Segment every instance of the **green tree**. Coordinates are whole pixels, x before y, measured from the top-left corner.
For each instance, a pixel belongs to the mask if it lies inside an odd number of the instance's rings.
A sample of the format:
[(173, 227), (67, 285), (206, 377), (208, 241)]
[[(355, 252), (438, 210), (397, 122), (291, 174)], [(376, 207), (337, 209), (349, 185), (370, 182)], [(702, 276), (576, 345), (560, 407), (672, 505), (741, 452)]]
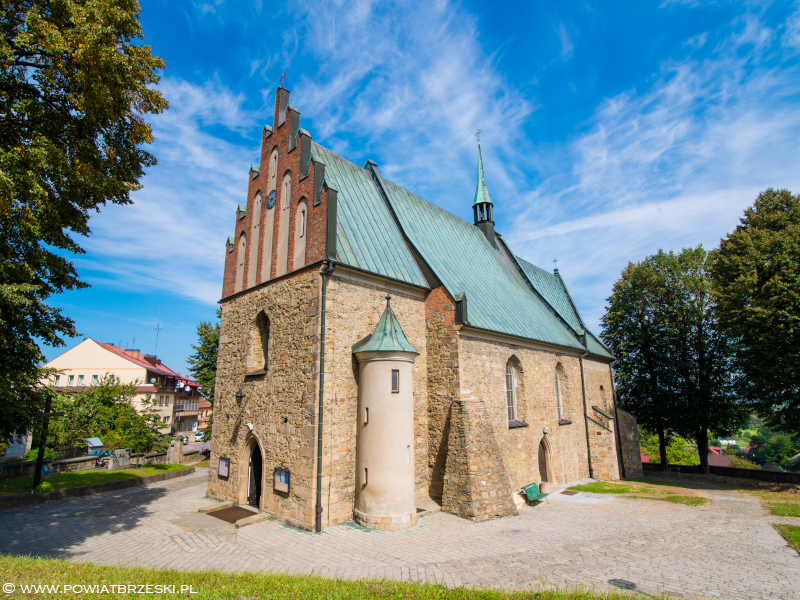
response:
[(800, 433), (800, 266), (800, 195), (793, 195), (787, 190), (774, 190), (770, 188), (759, 194), (753, 206), (747, 209), (734, 232), (721, 241), (712, 271), (716, 301), (719, 307), (720, 321), (728, 336), (736, 342), (736, 365), (743, 375), (739, 383), (740, 393), (771, 426)]
[(734, 341), (720, 330), (717, 308), (712, 298), (709, 268), (712, 263), (711, 257), (701, 246), (662, 257), (668, 274), (668, 283), (671, 291), (664, 315), (674, 326), (670, 347), (664, 350), (672, 356), (678, 384), (676, 402), (679, 408), (674, 428), (685, 437), (693, 438), (697, 445), (702, 472), (708, 473), (709, 431), (716, 436), (729, 436), (750, 420), (750, 409), (735, 395)]
[(619, 359), (615, 366), (620, 405), (633, 413), (645, 427), (659, 433), (661, 467), (666, 469), (666, 447), (672, 432), (696, 441), (703, 472), (708, 472), (709, 431), (715, 435), (730, 435), (746, 422), (749, 416), (749, 409), (736, 399), (732, 366), (733, 341), (720, 334), (716, 310), (710, 290), (708, 254), (701, 246), (676, 253), (660, 251), (637, 264), (629, 264), (616, 284), (604, 320), (604, 337), (612, 346)]
[(0, 0), (0, 357), (0, 438), (28, 430), (33, 413), (41, 411), (40, 366), (43, 359), (37, 340), (49, 346), (63, 346), (63, 337), (77, 335), (73, 321), (46, 302), (52, 294), (85, 287), (68, 256), (83, 253), (75, 235), (89, 236), (89, 213), (108, 203), (127, 204), (146, 168), (155, 164), (155, 158), (142, 147), (154, 139), (144, 116), (165, 110), (169, 105), (154, 88), (164, 64), (142, 41), (142, 30), (138, 21), (139, 5), (135, 0)]
[(610, 345), (618, 359), (614, 366), (619, 405), (636, 416), (639, 424), (658, 435), (659, 462), (665, 471), (668, 467), (667, 448), (676, 413), (674, 391), (676, 387), (674, 368), (665, 348), (669, 347), (672, 336), (670, 323), (663, 316), (668, 288), (663, 267), (659, 263), (659, 254), (639, 263), (629, 263), (613, 286), (612, 296), (607, 299), (609, 305), (603, 319), (603, 338)]
[(135, 452), (146, 452), (163, 449), (165, 443), (159, 431), (158, 413), (155, 407), (155, 400), (148, 395), (140, 400), (135, 400), (137, 383), (123, 384), (114, 376), (106, 375), (95, 385), (87, 387), (76, 393), (69, 395), (63, 392), (57, 392), (53, 402), (53, 410), (66, 413), (64, 417), (51, 420), (48, 439), (50, 447), (65, 446), (85, 446), (84, 438), (99, 437), (104, 443), (111, 444), (119, 443), (121, 447), (130, 448)]
[[(196, 352), (187, 358), (189, 370), (193, 377), (200, 385), (200, 391), (213, 408), (220, 332), (220, 322), (213, 323), (203, 321), (197, 325), (198, 344), (191, 346)], [(213, 411), (206, 427), (207, 434), (210, 435), (213, 418)], [(221, 315), (221, 311), (217, 310), (217, 320)]]

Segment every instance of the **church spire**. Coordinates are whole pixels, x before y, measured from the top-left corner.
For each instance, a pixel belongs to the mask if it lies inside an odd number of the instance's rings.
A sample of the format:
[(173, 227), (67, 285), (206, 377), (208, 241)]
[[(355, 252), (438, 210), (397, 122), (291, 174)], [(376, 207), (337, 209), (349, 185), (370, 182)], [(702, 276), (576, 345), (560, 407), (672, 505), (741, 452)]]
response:
[(495, 237), (493, 215), (493, 204), (485, 182), (480, 144), (478, 141), (478, 175), (477, 186), (473, 205), (474, 219), (474, 223), (484, 234), (490, 244), (495, 245)]
[(492, 202), (485, 182), (480, 143), (478, 143), (478, 175), (477, 186), (474, 200), (473, 207), (479, 204), (492, 204)]

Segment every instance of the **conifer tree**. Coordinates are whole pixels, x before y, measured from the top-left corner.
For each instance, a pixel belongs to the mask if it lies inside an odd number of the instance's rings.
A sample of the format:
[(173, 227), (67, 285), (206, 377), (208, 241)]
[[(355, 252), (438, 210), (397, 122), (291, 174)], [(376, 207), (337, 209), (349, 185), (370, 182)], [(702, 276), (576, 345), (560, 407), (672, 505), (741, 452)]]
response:
[[(217, 359), (220, 334), (220, 325), (218, 321), (214, 324), (204, 321), (197, 325), (198, 344), (191, 347), (196, 351), (187, 360), (189, 370), (193, 377), (200, 385), (201, 392), (208, 402), (213, 406), (214, 400), (214, 391), (216, 379)], [(207, 430), (211, 427), (212, 420), (208, 421)], [(220, 319), (220, 313), (218, 309), (216, 318)]]

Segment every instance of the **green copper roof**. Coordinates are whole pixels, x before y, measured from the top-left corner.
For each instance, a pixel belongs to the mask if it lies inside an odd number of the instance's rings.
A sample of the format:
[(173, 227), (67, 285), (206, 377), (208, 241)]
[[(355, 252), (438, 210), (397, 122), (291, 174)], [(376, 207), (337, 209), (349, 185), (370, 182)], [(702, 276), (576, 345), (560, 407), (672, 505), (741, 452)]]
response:
[(390, 306), (388, 295), (387, 297), (387, 306), (373, 334), (356, 343), (352, 348), (352, 352), (383, 352), (387, 351), (402, 352), (419, 353), (409, 342), (406, 337)]
[(489, 243), (480, 229), (390, 182), (385, 181), (390, 201), (406, 235), (451, 295), (465, 293), (468, 299), (468, 322), (473, 327), (525, 338), (559, 346), (581, 350), (583, 346), (568, 329), (529, 288), (510, 258)]
[(427, 283), (395, 223), (387, 206), (372, 179), (370, 172), (312, 141), (312, 152), (315, 159), (325, 164), (325, 179), (329, 186), (338, 190), (336, 259), (345, 264), (390, 278), (427, 288)]
[(475, 196), (473, 206), (477, 204), (484, 203), (493, 204), (491, 199), (485, 182), (480, 145), (478, 143), (478, 151), (479, 155), (478, 160), (478, 178)]
[(559, 315), (577, 332), (586, 331), (587, 348), (591, 354), (606, 357), (612, 357), (610, 351), (586, 328), (581, 316), (576, 308), (562, 279), (557, 273), (553, 274), (546, 271), (518, 257), (514, 257), (533, 286)]

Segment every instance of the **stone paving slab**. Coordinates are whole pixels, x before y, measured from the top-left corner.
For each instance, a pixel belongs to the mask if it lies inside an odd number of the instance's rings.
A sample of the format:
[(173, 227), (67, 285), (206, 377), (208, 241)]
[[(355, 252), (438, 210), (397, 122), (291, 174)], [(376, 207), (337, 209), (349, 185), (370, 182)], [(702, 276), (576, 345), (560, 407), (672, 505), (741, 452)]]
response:
[(772, 599), (800, 600), (800, 557), (770, 524), (784, 520), (765, 515), (757, 499), (726, 490), (708, 492), (713, 501), (704, 508), (586, 493), (569, 496), (555, 494), (540, 508), (523, 508), (518, 516), (475, 524), (443, 512), (422, 516), (414, 528), (398, 532), (367, 531), (351, 524), (329, 528), (319, 535), (290, 528), (274, 521), (265, 521), (240, 529), (198, 511), (217, 504), (204, 497), (207, 469), (199, 469), (195, 475), (139, 488), (0, 512), (0, 548), (5, 553), (61, 557), (76, 561), (190, 570), (263, 571), (318, 574), (341, 579), (380, 578), (441, 583), (445, 585), (524, 589), (555, 586), (578, 586), (608, 589), (623, 587), (650, 594), (665, 593), (687, 598)]

